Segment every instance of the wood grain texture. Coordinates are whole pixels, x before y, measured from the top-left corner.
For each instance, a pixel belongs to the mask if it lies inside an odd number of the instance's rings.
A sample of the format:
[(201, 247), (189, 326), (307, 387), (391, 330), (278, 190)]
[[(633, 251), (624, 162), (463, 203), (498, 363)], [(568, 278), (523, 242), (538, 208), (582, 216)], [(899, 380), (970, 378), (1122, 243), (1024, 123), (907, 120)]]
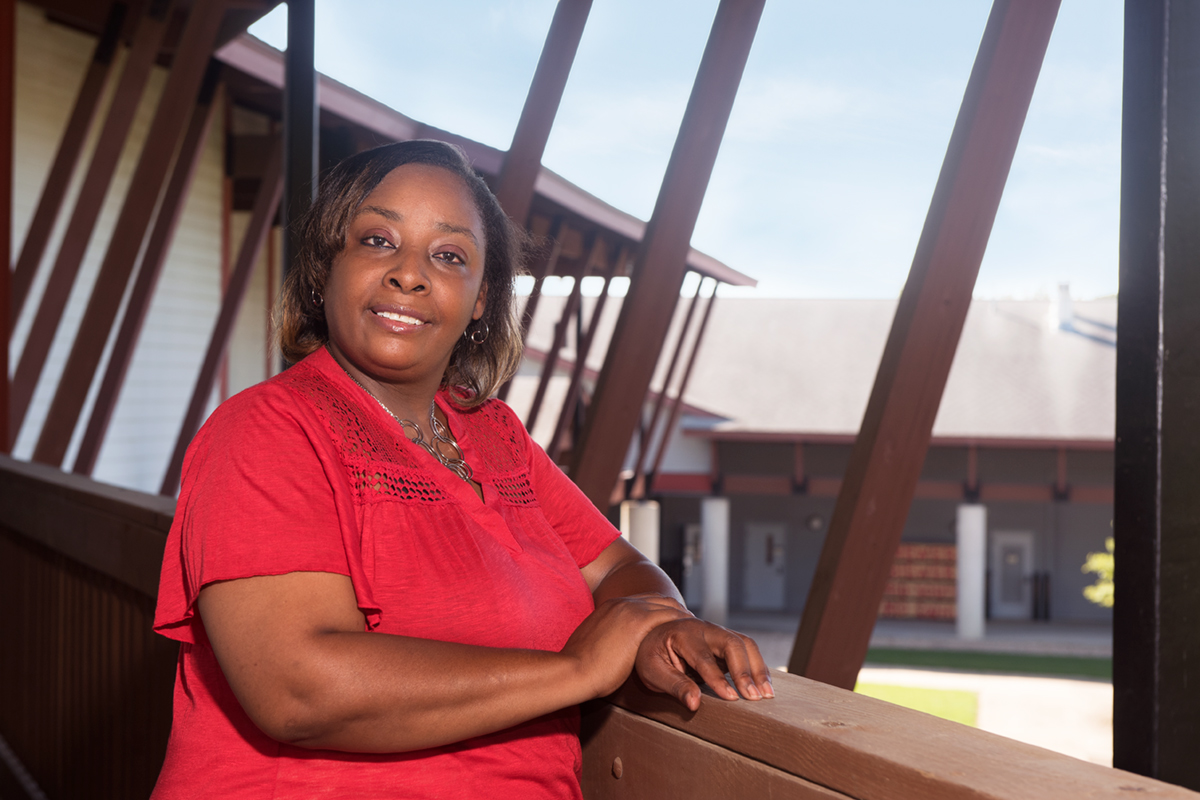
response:
[(584, 754), (582, 789), (587, 800), (626, 798), (709, 800), (733, 798), (816, 800), (834, 800), (848, 797), (646, 718), (604, 703), (585, 706), (581, 732)]
[(793, 675), (773, 671), (776, 700), (727, 702), (706, 693), (698, 711), (690, 714), (672, 698), (648, 692), (634, 678), (609, 699), (618, 706), (806, 780), (860, 800), (894, 800), (901, 797), (928, 800), (1059, 800), (1063, 798), (1200, 798), (1198, 793), (1123, 771), (1103, 767)]

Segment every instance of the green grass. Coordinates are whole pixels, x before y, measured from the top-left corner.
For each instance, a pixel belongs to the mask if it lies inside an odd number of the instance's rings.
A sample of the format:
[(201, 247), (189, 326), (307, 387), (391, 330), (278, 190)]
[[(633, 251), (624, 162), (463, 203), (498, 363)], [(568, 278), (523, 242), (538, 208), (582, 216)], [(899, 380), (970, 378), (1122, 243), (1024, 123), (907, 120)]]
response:
[(1110, 658), (1028, 655), (999, 653), (871, 648), (867, 652), (866, 663), (872, 665), (905, 666), (964, 670), (976, 672), (994, 672), (1073, 677), (1106, 680), (1112, 679), (1112, 664)]
[(944, 690), (925, 688), (858, 683), (854, 692), (970, 726), (976, 726), (978, 698), (975, 692), (956, 690)]

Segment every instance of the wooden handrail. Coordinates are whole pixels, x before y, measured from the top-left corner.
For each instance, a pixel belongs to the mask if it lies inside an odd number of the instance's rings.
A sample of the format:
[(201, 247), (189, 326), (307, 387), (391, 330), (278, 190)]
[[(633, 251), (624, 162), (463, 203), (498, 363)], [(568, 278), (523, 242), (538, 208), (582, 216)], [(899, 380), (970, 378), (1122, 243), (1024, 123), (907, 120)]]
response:
[[(690, 713), (671, 698), (646, 691), (635, 678), (604, 703), (586, 706), (583, 727), (585, 795), (591, 800), (654, 796), (663, 771), (669, 772), (673, 787), (686, 783), (690, 792), (671, 792), (688, 798), (745, 797), (849, 797), (865, 800), (916, 798), (927, 800), (1037, 800), (1055, 798), (1200, 798), (1200, 794), (1138, 775), (1097, 765), (797, 676), (774, 671), (775, 700), (727, 702), (706, 693), (697, 712)], [(730, 786), (770, 787), (769, 791), (729, 791)]]
[(24, 536), (153, 598), (157, 597), (157, 589), (166, 536), (174, 514), (174, 499), (103, 484), (82, 476), (67, 474), (53, 467), (21, 461), (0, 453), (0, 525)]

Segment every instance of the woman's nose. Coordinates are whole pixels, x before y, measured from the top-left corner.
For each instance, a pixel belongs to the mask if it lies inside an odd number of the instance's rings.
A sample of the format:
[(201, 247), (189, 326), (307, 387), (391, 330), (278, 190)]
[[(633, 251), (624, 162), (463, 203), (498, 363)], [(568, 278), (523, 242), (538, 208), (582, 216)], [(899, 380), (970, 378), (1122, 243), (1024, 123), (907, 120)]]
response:
[(421, 254), (409, 250), (402, 247), (397, 253), (393, 264), (386, 274), (385, 279), (389, 285), (406, 293), (419, 293), (428, 291), (429, 285), (425, 260)]

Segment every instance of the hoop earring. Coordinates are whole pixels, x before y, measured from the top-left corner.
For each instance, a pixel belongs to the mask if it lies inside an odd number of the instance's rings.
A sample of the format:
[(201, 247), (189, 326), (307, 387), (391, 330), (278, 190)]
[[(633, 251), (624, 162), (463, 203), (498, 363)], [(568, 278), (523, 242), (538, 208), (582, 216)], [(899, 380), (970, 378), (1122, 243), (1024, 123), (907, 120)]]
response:
[(324, 300), (322, 294), (313, 289), (310, 292), (310, 298), (313, 306), (319, 309), (323, 306)]
[(482, 323), (482, 329), (478, 328), (469, 334), (464, 330), (463, 336), (471, 341), (474, 345), (480, 345), (486, 341), (490, 332), (486, 323)]

